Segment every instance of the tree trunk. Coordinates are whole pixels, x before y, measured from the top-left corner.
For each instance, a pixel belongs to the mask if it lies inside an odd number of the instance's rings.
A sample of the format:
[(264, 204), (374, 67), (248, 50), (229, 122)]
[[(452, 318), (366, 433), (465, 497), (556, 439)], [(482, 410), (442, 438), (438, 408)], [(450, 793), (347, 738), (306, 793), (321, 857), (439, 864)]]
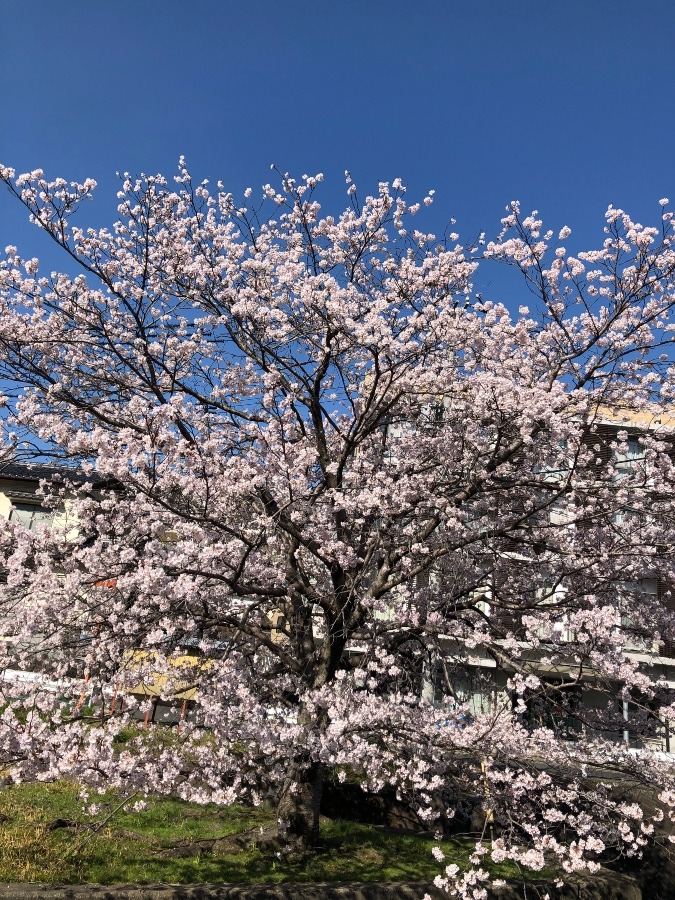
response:
[(288, 844), (294, 846), (299, 850), (305, 850), (317, 845), (319, 837), (319, 823), (320, 807), (324, 781), (324, 771), (321, 763), (313, 763), (308, 766), (299, 764), (290, 771), (284, 785), (277, 809), (277, 815), (280, 833), (284, 835)]

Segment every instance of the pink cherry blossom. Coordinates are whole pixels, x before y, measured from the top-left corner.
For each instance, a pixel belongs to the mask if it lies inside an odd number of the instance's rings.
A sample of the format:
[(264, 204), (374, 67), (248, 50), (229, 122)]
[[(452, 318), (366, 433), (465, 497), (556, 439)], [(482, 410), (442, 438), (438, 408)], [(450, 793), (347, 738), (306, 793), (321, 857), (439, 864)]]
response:
[[(0, 266), (0, 365), (5, 455), (30, 452), (62, 463), (62, 476), (42, 483), (42, 503), (55, 511), (50, 525), (30, 531), (12, 518), (0, 527), (2, 566), (0, 763), (16, 779), (76, 778), (93, 793), (112, 785), (130, 798), (166, 792), (197, 802), (274, 802), (287, 839), (314, 842), (323, 782), (357, 780), (369, 791), (392, 787), (436, 829), (471, 805), (484, 824), (468, 869), (446, 866), (437, 881), (457, 897), (484, 897), (490, 878), (480, 864), (485, 856), (539, 871), (550, 862), (566, 873), (593, 869), (604, 852), (638, 856), (650, 834), (637, 805), (616, 800), (611, 772), (657, 787), (662, 819), (675, 808), (671, 766), (663, 754), (675, 705), (672, 689), (675, 481), (673, 236), (670, 218), (651, 228), (610, 207), (598, 246), (569, 253), (554, 246), (538, 212), (524, 218), (512, 202), (496, 236), (466, 251), (451, 233), (451, 248), (417, 227), (434, 195), (409, 203), (399, 178), (361, 199), (347, 172), (347, 209), (329, 214), (319, 205), (322, 177), (281, 174), (240, 203), (222, 187), (194, 181), (182, 159), (177, 177), (121, 175), (117, 220), (111, 228), (91, 229), (75, 223), (94, 187), (0, 167), (7, 189), (64, 253), (64, 272), (41, 273), (37, 259), (10, 245)], [(501, 262), (519, 269), (527, 295), (517, 316), (496, 298), (474, 293), (477, 267)], [(159, 706), (173, 711), (174, 730), (151, 724)]]

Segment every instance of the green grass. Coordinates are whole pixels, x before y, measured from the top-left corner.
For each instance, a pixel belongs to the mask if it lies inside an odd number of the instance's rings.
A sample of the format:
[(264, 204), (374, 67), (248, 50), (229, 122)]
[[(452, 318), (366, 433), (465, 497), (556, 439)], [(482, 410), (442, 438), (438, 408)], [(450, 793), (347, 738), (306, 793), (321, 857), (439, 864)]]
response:
[[(120, 803), (112, 794), (103, 798), (101, 811), (95, 819), (84, 814), (75, 786), (65, 783), (46, 785), (16, 785), (0, 789), (0, 882), (169, 882), (178, 883), (205, 882), (266, 883), (329, 881), (362, 881), (431, 880), (441, 871), (430, 852), (436, 841), (417, 836), (392, 833), (372, 826), (336, 820), (321, 821), (321, 848), (300, 863), (259, 847), (261, 830), (272, 828), (275, 816), (265, 808), (200, 806), (171, 799), (153, 800), (145, 812), (119, 812), (96, 833), (88, 825), (104, 820)], [(446, 840), (442, 845), (447, 861), (463, 866), (467, 863), (472, 843)], [(78, 828), (50, 829), (49, 824), (60, 818), (80, 823)], [(516, 874), (503, 866), (499, 872), (504, 878)]]

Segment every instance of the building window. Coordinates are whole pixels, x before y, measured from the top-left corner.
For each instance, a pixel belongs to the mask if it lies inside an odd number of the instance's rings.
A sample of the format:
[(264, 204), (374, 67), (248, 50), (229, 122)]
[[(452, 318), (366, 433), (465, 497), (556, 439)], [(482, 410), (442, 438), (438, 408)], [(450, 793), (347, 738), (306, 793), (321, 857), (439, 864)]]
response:
[(523, 698), (526, 708), (520, 719), (527, 728), (532, 729), (543, 727), (550, 729), (566, 740), (577, 740), (582, 730), (582, 690), (577, 684), (562, 684), (558, 687), (553, 686), (543, 687), (537, 691), (525, 691)]
[(617, 449), (614, 453), (614, 463), (616, 471), (619, 476), (629, 475), (634, 473), (639, 462), (644, 464), (646, 456), (646, 451), (644, 446), (640, 442), (637, 436), (630, 436), (624, 442), (620, 442), (621, 450)]
[(28, 530), (34, 530), (42, 525), (47, 526), (51, 524), (53, 517), (53, 511), (45, 508), (38, 504), (26, 502), (13, 502), (9, 518), (10, 520), (19, 524)]

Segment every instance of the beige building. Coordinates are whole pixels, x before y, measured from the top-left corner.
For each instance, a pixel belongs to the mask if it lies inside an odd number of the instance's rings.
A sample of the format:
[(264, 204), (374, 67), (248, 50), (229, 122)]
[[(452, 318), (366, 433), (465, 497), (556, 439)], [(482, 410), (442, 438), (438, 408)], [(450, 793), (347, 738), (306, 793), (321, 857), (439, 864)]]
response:
[[(76, 527), (75, 517), (66, 500), (62, 508), (56, 510), (44, 507), (39, 489), (41, 481), (61, 482), (64, 477), (64, 468), (46, 464), (32, 464), (9, 462), (0, 469), (0, 515), (29, 529), (44, 525), (67, 529)], [(453, 674), (457, 702), (468, 705), (474, 712), (513, 702), (507, 688), (508, 670), (498, 667), (492, 657), (483, 650), (477, 649), (470, 666), (463, 666)], [(574, 702), (556, 705), (555, 700), (531, 709), (532, 723), (568, 730), (570, 739), (582, 728), (592, 730), (593, 710), (606, 706), (608, 695), (587, 685), (577, 695), (567, 690), (564, 696), (573, 698)], [(612, 453), (610, 445), (618, 430), (628, 431), (629, 453), (623, 463), (630, 465), (630, 455), (640, 458), (637, 437), (641, 431), (664, 428), (672, 432), (675, 422), (658, 420), (646, 413), (636, 416), (621, 417), (602, 410), (597, 417), (597, 439), (602, 443), (604, 456), (609, 460)], [(145, 700), (138, 718), (169, 724), (179, 722), (193, 707), (194, 691), (187, 691), (170, 704), (159, 700), (160, 685), (151, 683), (142, 685), (134, 693)], [(617, 712), (616, 740), (637, 748), (646, 744), (668, 753), (675, 753), (675, 737), (671, 738), (671, 723), (654, 721), (651, 733), (646, 736), (633, 733), (631, 729), (633, 710), (626, 702)], [(628, 655), (644, 664), (653, 679), (675, 694), (675, 645), (653, 643), (649, 646), (643, 644), (627, 650)], [(573, 667), (558, 666), (554, 673), (536, 664), (541, 651), (522, 649), (532, 668), (550, 683), (568, 684), (573, 677)], [(438, 703), (443, 692), (440, 672), (428, 672), (423, 690), (424, 698)], [(448, 658), (439, 662), (439, 671), (454, 657), (452, 638), (443, 641)], [(647, 579), (642, 587), (647, 594), (658, 594), (658, 582)], [(68, 480), (85, 482), (85, 477), (76, 471), (66, 470)], [(275, 622), (277, 639), (283, 639), (283, 622)], [(186, 645), (185, 663), (191, 665), (196, 661)], [(671, 599), (664, 601), (675, 608), (675, 602)], [(574, 703), (581, 715), (574, 716)], [(489, 594), (485, 595), (485, 603), (489, 608)]]
[(28, 529), (32, 529), (41, 524), (56, 524), (60, 527), (68, 527), (66, 510), (56, 511), (46, 508), (39, 493), (40, 481), (45, 480), (62, 479), (64, 469), (46, 464), (26, 464), (9, 462), (0, 467), (0, 516), (18, 522)]
[[(0, 467), (0, 516), (17, 523), (30, 530), (43, 526), (76, 532), (77, 523), (76, 516), (66, 499), (61, 507), (54, 508), (44, 505), (40, 488), (41, 482), (50, 482), (57, 485), (65, 480), (83, 483), (90, 480), (76, 470), (50, 464), (9, 462)], [(175, 724), (188, 714), (194, 695), (194, 690), (182, 692), (173, 703), (162, 702), (159, 698), (161, 691), (161, 679), (155, 679), (146, 684), (140, 684), (134, 692), (139, 699), (146, 700), (134, 714), (136, 718), (149, 722)], [(125, 702), (112, 685), (107, 693), (110, 706), (118, 709)], [(30, 673), (12, 672), (9, 677), (30, 678)], [(193, 657), (185, 654), (184, 661), (187, 666), (195, 662)], [(110, 586), (114, 586), (113, 578)]]

